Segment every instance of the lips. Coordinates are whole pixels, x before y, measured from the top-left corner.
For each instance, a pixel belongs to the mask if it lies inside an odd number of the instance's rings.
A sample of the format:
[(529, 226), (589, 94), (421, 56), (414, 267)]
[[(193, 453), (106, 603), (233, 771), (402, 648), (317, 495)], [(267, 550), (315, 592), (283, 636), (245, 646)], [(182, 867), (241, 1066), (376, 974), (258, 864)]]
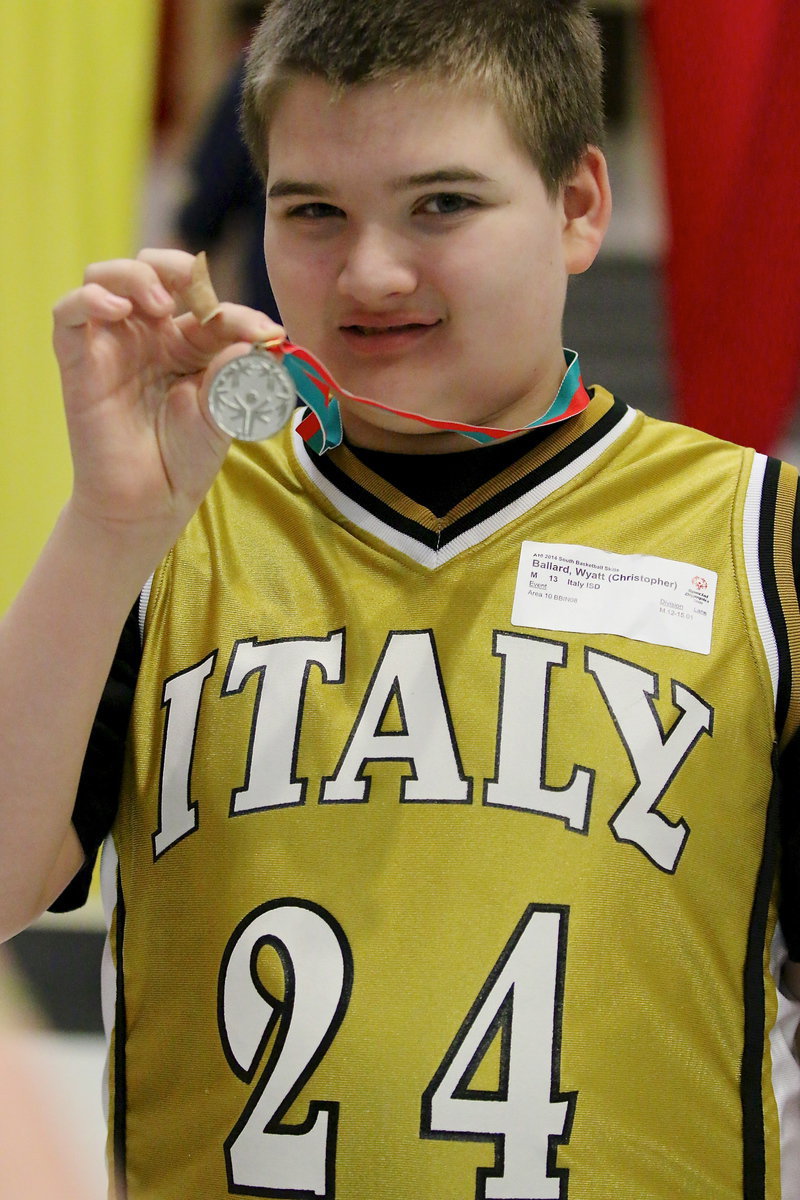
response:
[(354, 314), (339, 326), (340, 335), (349, 352), (359, 358), (392, 358), (412, 351), (426, 341), (441, 324), (441, 320), (420, 318), (418, 314), (393, 314), (384, 315), (366, 314)]
[(411, 331), (421, 330), (430, 328), (430, 326), (419, 323), (408, 323), (401, 325), (396, 325), (381, 327), (375, 327), (356, 325), (345, 327), (347, 331), (366, 338), (382, 335), (401, 334)]
[(410, 331), (427, 330), (433, 328), (437, 321), (405, 321), (382, 324), (366, 323), (348, 323), (341, 326), (344, 331), (363, 337), (372, 337), (381, 335), (402, 334)]

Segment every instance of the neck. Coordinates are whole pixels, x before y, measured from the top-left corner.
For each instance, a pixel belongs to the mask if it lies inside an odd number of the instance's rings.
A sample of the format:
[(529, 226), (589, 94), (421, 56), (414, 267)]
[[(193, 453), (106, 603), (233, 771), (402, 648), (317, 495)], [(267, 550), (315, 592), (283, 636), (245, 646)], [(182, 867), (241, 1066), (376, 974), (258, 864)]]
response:
[(581, 378), (577, 356), (567, 351), (567, 368), (565, 372), (565, 355), (560, 351), (550, 370), (535, 389), (513, 403), (483, 414), (474, 424), (440, 421), (427, 423), (421, 414), (416, 420), (409, 414), (342, 398), (341, 410), (345, 433), (351, 445), (377, 451), (424, 455), (455, 453), (517, 438), (533, 428), (562, 419), (583, 406), (582, 397), (588, 402)]

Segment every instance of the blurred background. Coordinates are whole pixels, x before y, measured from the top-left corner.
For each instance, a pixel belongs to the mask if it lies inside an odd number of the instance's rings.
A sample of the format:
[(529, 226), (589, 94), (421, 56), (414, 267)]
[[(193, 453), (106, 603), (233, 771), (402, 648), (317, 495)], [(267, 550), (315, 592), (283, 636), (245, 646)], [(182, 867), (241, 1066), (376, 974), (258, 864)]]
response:
[[(800, 181), (800, 143), (795, 126), (800, 104), (800, 4), (792, 0), (596, 0), (606, 51), (607, 150), (615, 196), (614, 223), (597, 265), (571, 283), (564, 342), (580, 351), (586, 383), (601, 382), (633, 406), (799, 461), (795, 420), (800, 352), (800, 240), (794, 203)], [(235, 130), (240, 54), (262, 5), (222, 0), (5, 0), (0, 32), (0, 79), (2, 315), (0, 322), (0, 435), (6, 447), (0, 481), (0, 612), (6, 607), (32, 563), (70, 487), (69, 459), (50, 338), (50, 310), (60, 295), (79, 284), (87, 262), (131, 254), (144, 244), (207, 249), (219, 294), (269, 307), (271, 300), (259, 250), (264, 205)], [(79, 915), (46, 919), (11, 943), (11, 951), (44, 1024), (34, 1038), (44, 1071), (68, 1099), (66, 1118), (103, 1194), (100, 1080), (103, 1058), (97, 973), (104, 940), (97, 896)]]

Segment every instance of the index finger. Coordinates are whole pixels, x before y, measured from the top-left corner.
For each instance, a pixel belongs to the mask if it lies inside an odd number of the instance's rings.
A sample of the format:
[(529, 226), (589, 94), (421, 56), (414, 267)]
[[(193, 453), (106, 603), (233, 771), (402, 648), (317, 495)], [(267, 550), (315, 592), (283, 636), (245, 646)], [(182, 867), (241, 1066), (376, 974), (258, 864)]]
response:
[(237, 341), (264, 344), (280, 344), (287, 337), (283, 327), (274, 323), (269, 317), (257, 310), (238, 304), (224, 302), (219, 304), (212, 321), (202, 322), (192, 313), (185, 313), (176, 319), (175, 324), (186, 339), (195, 347), (205, 353), (214, 354), (227, 345)]
[(224, 346), (232, 342), (246, 340), (252, 342), (279, 343), (285, 339), (285, 330), (261, 312), (242, 305), (219, 301), (210, 279), (205, 251), (195, 256), (176, 249), (143, 249), (137, 258), (155, 271), (165, 286), (182, 299), (189, 311), (176, 319), (176, 325), (191, 344), (205, 353), (216, 353)]
[(195, 256), (179, 250), (160, 250), (146, 249), (139, 252), (138, 259), (153, 267), (170, 291), (177, 294), (187, 308), (203, 324), (211, 320), (219, 310), (219, 301), (210, 278), (206, 254), (203, 250)]
[(177, 294), (187, 287), (191, 280), (193, 266), (196, 256), (186, 251), (169, 248), (142, 248), (136, 256), (137, 260), (148, 264), (157, 274), (166, 288)]

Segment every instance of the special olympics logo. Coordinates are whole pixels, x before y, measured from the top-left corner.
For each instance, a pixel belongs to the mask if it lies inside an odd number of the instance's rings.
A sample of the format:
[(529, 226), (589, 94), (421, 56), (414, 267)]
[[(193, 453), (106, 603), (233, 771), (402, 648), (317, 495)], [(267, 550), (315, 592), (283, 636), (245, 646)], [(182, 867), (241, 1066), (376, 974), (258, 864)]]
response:
[(695, 576), (692, 581), (693, 585), (697, 590), (702, 591), (708, 590), (709, 585), (707, 580), (703, 577), (699, 576)]

